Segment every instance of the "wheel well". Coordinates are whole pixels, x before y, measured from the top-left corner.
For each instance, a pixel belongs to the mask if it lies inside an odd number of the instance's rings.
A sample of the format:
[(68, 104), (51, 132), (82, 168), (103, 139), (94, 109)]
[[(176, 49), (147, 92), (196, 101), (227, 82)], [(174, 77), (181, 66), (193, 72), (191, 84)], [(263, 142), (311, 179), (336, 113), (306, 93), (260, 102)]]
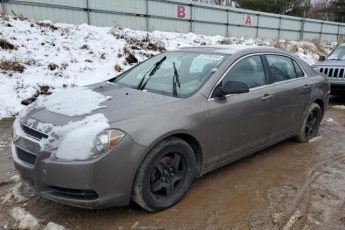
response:
[(199, 142), (192, 136), (188, 134), (174, 134), (173, 136), (181, 139), (188, 143), (192, 148), (195, 154), (196, 159), (196, 163), (197, 169), (196, 176), (198, 176), (200, 172), (202, 164), (203, 158), (201, 146)]
[(319, 105), (321, 109), (322, 115), (323, 117), (324, 112), (324, 108), (325, 110), (324, 105), (324, 104), (322, 100), (320, 99), (318, 99), (313, 102)]

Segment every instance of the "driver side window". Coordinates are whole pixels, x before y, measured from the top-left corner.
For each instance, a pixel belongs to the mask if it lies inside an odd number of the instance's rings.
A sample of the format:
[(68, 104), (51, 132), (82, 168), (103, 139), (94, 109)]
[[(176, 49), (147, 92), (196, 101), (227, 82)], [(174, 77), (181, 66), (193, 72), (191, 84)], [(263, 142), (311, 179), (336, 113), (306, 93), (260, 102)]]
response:
[(265, 76), (264, 69), (261, 58), (260, 56), (251, 56), (246, 58), (245, 58), (235, 64), (225, 76), (222, 81), (222, 85), (223, 84), (227, 81), (235, 81), (242, 82), (248, 85), (249, 88), (252, 88), (261, 86), (265, 85)]

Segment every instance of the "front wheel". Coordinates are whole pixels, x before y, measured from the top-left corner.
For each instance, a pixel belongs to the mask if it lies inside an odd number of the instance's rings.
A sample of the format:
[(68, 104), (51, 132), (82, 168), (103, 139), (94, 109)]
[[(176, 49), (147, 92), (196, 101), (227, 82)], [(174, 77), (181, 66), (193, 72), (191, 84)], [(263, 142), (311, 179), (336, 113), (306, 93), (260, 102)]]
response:
[(313, 103), (309, 108), (304, 119), (298, 135), (296, 136), (296, 140), (303, 143), (310, 142), (308, 141), (316, 136), (317, 136), (319, 128), (322, 118), (322, 111), (319, 105), (315, 103)]
[(134, 184), (133, 191), (133, 200), (144, 209), (153, 212), (169, 208), (181, 200), (188, 190), (194, 178), (196, 163), (195, 155), (190, 145), (178, 138), (173, 137), (163, 141), (153, 148), (144, 160), (138, 170)]

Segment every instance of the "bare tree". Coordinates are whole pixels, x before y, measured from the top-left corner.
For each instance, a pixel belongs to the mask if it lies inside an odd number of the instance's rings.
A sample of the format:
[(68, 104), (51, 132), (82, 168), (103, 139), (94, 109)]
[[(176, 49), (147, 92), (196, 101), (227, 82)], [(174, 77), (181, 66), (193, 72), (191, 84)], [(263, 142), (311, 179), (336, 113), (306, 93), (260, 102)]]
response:
[(306, 15), (306, 17), (323, 20), (330, 20), (330, 10), (329, 10), (331, 2), (330, 0), (315, 0), (310, 6), (310, 7)]

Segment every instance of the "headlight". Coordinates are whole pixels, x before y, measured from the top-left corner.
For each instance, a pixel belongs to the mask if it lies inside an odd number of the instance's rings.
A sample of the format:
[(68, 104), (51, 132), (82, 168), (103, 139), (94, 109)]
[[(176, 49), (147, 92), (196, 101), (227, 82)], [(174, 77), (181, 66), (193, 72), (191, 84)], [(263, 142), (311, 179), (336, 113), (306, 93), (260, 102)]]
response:
[(118, 130), (107, 130), (97, 135), (94, 144), (95, 153), (99, 155), (111, 149), (119, 143), (125, 135), (124, 133)]

